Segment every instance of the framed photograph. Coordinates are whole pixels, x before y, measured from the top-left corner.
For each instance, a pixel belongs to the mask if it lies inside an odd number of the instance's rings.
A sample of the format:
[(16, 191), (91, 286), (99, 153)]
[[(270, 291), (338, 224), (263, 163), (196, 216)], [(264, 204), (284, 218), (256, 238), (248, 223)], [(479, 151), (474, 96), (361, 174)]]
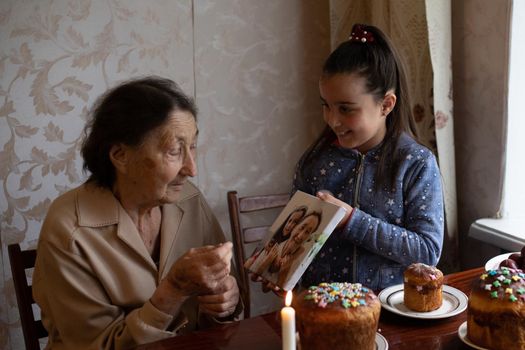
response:
[(247, 260), (244, 267), (256, 274), (275, 284), (285, 290), (292, 290), (295, 285), (325, 242), (346, 213), (345, 209), (333, 204), (325, 202), (316, 197), (297, 190), (271, 226), (266, 237), (261, 242), (252, 255)]

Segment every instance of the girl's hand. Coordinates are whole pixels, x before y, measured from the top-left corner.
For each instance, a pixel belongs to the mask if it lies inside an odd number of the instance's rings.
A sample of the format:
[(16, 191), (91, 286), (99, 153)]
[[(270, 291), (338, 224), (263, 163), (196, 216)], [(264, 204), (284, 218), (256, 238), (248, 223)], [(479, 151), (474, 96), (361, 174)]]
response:
[(350, 217), (352, 213), (353, 209), (350, 205), (336, 198), (328, 191), (321, 190), (323, 191), (317, 191), (317, 197), (326, 202), (328, 202), (334, 204), (338, 206), (346, 209), (346, 211), (345, 215), (338, 225), (337, 227), (341, 227), (342, 226), (347, 222)]

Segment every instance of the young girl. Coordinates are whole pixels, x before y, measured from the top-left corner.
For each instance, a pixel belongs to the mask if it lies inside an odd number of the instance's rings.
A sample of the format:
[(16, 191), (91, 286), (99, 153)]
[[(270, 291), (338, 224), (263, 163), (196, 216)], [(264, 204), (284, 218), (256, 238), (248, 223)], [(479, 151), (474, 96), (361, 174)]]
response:
[(339, 281), (359, 282), (377, 291), (391, 285), (402, 283), (403, 269), (411, 263), (418, 262), (436, 265), (441, 253), (444, 227), (443, 200), (440, 172), (435, 158), (431, 151), (419, 143), (409, 101), (406, 76), (397, 53), (385, 35), (376, 26), (354, 25), (350, 39), (343, 43), (329, 56), (324, 65), (319, 87), (326, 129), (302, 157), (296, 168), (293, 191), (299, 190), (316, 195), (320, 198), (346, 208), (348, 213), (342, 223), (329, 238), (303, 276), (301, 283), (305, 287), (322, 282)]

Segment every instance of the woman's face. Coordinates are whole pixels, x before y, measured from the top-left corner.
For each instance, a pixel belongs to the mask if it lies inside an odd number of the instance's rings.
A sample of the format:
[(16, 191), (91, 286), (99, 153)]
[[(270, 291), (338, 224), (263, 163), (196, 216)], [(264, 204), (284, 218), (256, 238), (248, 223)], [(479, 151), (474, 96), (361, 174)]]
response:
[(356, 149), (363, 154), (380, 143), (383, 139), (386, 133), (386, 115), (383, 109), (382, 103), (375, 100), (373, 95), (367, 92), (365, 78), (355, 74), (336, 74), (321, 79), (319, 83), (320, 94), (323, 107), (323, 117), (325, 121), (337, 136), (340, 146), (347, 148)]
[(293, 229), (302, 218), (304, 214), (303, 211), (296, 211), (291, 214), (286, 223), (282, 231), (283, 235), (283, 236), (287, 236), (291, 233)]
[(130, 159), (124, 173), (120, 173), (117, 178), (121, 178), (126, 186), (131, 186), (136, 195), (138, 203), (157, 205), (175, 202), (178, 198), (184, 184), (188, 178), (197, 175), (196, 160), (196, 148), (197, 128), (194, 116), (188, 111), (177, 111), (172, 113), (166, 123), (151, 131), (146, 137), (142, 145), (128, 150)]
[(319, 217), (315, 215), (309, 215), (301, 220), (294, 228), (292, 232), (291, 239), (294, 242), (298, 245), (302, 244), (302, 243), (308, 239), (318, 226), (319, 222)]

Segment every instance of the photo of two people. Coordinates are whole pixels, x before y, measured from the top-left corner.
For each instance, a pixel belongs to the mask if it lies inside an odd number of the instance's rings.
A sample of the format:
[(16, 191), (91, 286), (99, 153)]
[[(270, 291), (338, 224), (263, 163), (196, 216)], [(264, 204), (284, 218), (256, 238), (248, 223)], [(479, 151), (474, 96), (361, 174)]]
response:
[(295, 285), (324, 243), (345, 214), (344, 209), (303, 192), (297, 191), (274, 222), (265, 238), (246, 262), (244, 266), (250, 271), (275, 284), (285, 290), (291, 290)]

